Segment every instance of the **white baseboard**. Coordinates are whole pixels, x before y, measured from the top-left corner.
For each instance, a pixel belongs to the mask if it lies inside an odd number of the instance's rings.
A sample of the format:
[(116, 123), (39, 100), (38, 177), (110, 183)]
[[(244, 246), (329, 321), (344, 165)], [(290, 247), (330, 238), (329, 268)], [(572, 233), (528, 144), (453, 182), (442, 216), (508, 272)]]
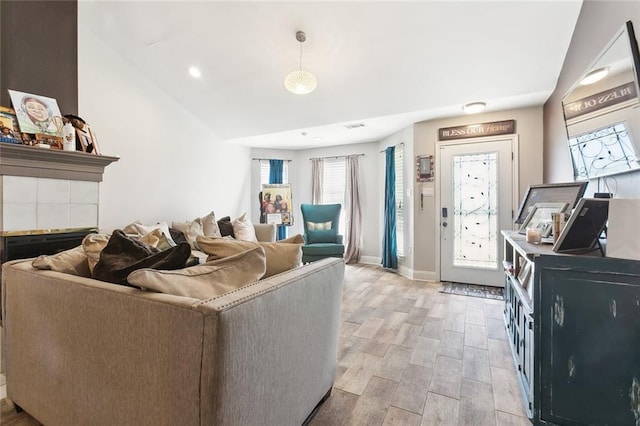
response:
[(360, 263), (364, 264), (377, 265), (381, 265), (381, 259), (380, 257), (372, 256), (361, 256), (359, 262)]
[(413, 279), (417, 281), (438, 282), (437, 278), (436, 277), (436, 273), (433, 271), (413, 271)]
[(399, 264), (398, 273), (401, 275), (415, 281), (437, 282), (435, 272), (429, 271), (417, 271), (409, 268)]

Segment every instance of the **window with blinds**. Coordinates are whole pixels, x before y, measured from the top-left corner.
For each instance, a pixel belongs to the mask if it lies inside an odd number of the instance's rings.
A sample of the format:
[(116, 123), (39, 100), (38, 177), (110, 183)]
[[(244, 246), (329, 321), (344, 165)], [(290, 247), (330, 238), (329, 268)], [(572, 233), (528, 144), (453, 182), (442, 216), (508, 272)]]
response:
[(398, 256), (404, 256), (405, 252), (404, 233), (404, 213), (405, 209), (404, 200), (404, 150), (402, 145), (400, 145), (395, 147), (395, 184), (396, 218), (396, 231), (397, 253)]
[(342, 205), (340, 216), (339, 234), (344, 235), (345, 229), (345, 203), (346, 181), (346, 159), (342, 157), (340, 158), (327, 158), (323, 160), (323, 175), (322, 200), (323, 204), (331, 204), (338, 203)]
[[(260, 160), (260, 183), (261, 189), (263, 184), (269, 184), (270, 168), (270, 164), (268, 160)], [(289, 183), (289, 161), (284, 160), (283, 165), (283, 183)]]

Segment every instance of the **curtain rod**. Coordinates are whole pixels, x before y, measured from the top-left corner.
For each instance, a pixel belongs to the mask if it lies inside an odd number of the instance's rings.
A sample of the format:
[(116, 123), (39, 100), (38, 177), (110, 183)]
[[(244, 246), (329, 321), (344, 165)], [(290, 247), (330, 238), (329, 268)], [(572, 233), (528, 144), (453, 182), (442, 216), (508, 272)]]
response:
[[(401, 142), (401, 143), (394, 145), (393, 146), (393, 147), (404, 146), (404, 142)], [(386, 149), (378, 152), (383, 153), (387, 150)]]
[(349, 156), (365, 156), (364, 152), (359, 154), (354, 154), (337, 156), (333, 156), (317, 157), (311, 158), (308, 160), (319, 159), (330, 159), (345, 158)]
[[(252, 160), (260, 161), (264, 161), (275, 160), (277, 159), (260, 158), (252, 158)], [(280, 160), (283, 161), (290, 162), (293, 160), (287, 159), (283, 159), (285, 160)]]

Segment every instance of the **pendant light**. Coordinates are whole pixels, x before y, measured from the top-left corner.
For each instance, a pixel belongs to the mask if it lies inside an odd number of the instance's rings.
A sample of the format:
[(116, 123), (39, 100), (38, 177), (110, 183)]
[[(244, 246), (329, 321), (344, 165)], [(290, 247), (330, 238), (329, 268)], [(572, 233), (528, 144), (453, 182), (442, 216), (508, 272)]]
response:
[(308, 94), (314, 91), (317, 86), (317, 79), (312, 73), (302, 69), (302, 43), (306, 41), (306, 34), (299, 30), (296, 34), (296, 39), (300, 44), (300, 53), (299, 70), (295, 70), (288, 73), (284, 80), (284, 84), (287, 90), (295, 94)]

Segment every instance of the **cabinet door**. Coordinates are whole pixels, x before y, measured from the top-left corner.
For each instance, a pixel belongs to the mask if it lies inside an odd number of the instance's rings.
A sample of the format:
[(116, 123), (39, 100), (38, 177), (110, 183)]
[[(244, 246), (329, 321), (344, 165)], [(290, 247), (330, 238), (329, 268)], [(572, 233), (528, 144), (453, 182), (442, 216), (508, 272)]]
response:
[(569, 265), (567, 259), (546, 262), (541, 271), (541, 285), (537, 292), (536, 331), (536, 373), (540, 378), (540, 384), (536, 384), (536, 395), (540, 395), (539, 409), (540, 419), (558, 424), (621, 425), (634, 425), (640, 413), (638, 405), (640, 373), (640, 267), (612, 259), (595, 259), (571, 257), (573, 264)]

